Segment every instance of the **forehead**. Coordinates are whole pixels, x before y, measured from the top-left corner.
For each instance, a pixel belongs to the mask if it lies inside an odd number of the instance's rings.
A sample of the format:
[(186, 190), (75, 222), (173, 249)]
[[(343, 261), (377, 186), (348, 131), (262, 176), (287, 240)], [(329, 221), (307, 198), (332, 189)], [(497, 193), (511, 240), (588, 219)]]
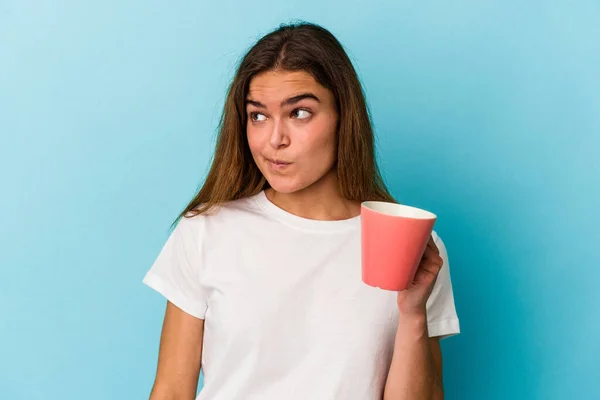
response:
[(302, 71), (267, 71), (255, 76), (250, 82), (248, 94), (248, 98), (265, 102), (273, 101), (274, 102), (285, 99), (296, 93), (303, 92), (312, 92), (321, 98), (328, 90), (320, 85), (309, 73)]

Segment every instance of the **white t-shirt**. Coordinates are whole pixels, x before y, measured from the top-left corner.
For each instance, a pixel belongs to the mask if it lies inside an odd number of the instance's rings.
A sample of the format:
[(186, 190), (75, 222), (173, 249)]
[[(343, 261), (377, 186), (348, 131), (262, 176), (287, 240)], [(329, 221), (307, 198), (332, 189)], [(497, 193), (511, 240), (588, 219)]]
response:
[[(175, 305), (191, 315), (205, 320), (202, 359), (204, 385), (196, 400), (323, 400), (344, 399), (377, 400), (381, 399), (391, 359), (398, 320), (397, 293), (368, 286), (361, 281), (360, 216), (342, 221), (323, 221), (306, 219), (284, 211), (269, 200), (263, 191), (257, 195), (225, 204), (214, 214), (182, 219), (176, 226), (143, 282), (158, 291)], [(445, 262), (427, 305), (429, 335), (444, 337), (459, 333), (459, 322), (456, 314), (445, 247), (435, 232), (433, 236)]]

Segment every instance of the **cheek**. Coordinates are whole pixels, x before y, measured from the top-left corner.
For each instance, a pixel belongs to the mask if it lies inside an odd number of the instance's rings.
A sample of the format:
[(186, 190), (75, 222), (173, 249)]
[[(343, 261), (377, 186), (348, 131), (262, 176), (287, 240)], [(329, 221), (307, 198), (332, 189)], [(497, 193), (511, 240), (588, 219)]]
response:
[(309, 144), (308, 149), (309, 147), (308, 155), (317, 158), (319, 158), (321, 162), (330, 161), (335, 158), (337, 151), (337, 147), (336, 142), (335, 135), (328, 133), (324, 134), (320, 133), (313, 137)]
[(258, 133), (252, 129), (248, 129), (246, 135), (248, 143), (249, 148), (253, 156), (256, 156), (259, 152), (262, 146), (262, 140)]

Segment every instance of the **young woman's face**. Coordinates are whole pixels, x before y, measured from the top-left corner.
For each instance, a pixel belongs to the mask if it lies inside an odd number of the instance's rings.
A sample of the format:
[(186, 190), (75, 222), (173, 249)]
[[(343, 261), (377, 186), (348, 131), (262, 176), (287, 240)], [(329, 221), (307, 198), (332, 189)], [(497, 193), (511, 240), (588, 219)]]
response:
[(318, 84), (310, 74), (302, 71), (289, 72), (279, 71), (259, 74), (251, 80), (246, 101), (247, 123), (247, 136), (251, 153), (258, 167), (272, 188), (277, 192), (290, 193), (304, 189), (316, 182), (331, 171), (336, 160), (337, 148), (337, 128), (338, 116), (333, 95), (329, 90)]

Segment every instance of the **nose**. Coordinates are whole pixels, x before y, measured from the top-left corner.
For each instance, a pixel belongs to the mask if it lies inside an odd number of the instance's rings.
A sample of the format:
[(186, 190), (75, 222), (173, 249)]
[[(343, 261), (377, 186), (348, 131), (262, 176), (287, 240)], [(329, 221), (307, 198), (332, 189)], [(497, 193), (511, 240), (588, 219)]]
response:
[(286, 129), (282, 120), (276, 120), (273, 125), (273, 129), (271, 133), (270, 140), (270, 145), (275, 149), (279, 149), (285, 147), (289, 145), (289, 137)]

